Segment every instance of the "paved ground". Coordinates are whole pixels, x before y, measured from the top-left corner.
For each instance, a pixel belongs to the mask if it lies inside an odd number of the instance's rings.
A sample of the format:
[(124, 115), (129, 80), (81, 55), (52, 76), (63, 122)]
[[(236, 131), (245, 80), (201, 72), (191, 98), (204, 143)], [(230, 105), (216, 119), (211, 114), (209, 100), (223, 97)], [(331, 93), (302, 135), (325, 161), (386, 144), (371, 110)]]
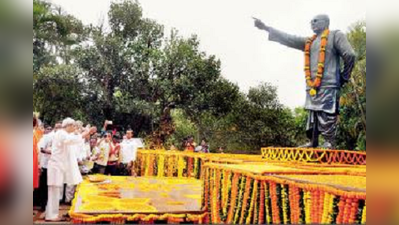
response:
[[(40, 212), (39, 212), (38, 208), (34, 207), (33, 210), (34, 215), (33, 218), (33, 223), (36, 224), (70, 224), (70, 222), (69, 221), (65, 222), (60, 222), (56, 223), (52, 222), (45, 222), (44, 217), (45, 216), (44, 213)], [(68, 213), (70, 206), (65, 205), (61, 205), (60, 208), (60, 215), (65, 215)]]

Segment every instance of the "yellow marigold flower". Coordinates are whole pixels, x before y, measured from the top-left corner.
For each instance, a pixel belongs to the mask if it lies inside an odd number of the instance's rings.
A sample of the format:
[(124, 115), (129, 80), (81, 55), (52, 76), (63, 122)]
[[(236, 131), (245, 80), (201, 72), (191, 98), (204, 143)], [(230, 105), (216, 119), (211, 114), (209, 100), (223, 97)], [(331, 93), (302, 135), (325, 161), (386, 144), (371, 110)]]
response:
[(311, 96), (315, 96), (317, 93), (317, 92), (313, 87), (309, 92), (309, 93)]

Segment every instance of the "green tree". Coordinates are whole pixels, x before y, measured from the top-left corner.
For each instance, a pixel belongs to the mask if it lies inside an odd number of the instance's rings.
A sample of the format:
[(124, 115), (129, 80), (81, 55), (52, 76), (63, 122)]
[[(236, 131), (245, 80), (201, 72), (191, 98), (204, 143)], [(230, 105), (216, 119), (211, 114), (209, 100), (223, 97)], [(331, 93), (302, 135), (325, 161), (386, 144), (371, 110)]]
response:
[(178, 149), (183, 150), (184, 150), (182, 143), (183, 139), (188, 137), (197, 133), (197, 126), (191, 121), (188, 118), (181, 109), (177, 109), (172, 111), (172, 116), (176, 129), (175, 133), (171, 135), (168, 139), (167, 144), (168, 147), (172, 144), (174, 144)]
[(297, 146), (298, 146), (307, 142), (308, 140), (308, 138), (306, 136), (306, 127), (308, 115), (308, 112), (302, 107), (298, 107), (294, 109), (293, 115), (295, 119), (295, 126), (296, 130), (294, 138)]
[(40, 0), (33, 0), (33, 67), (34, 73), (40, 70), (41, 67), (48, 65), (54, 65), (59, 64), (60, 61), (67, 64), (72, 60), (70, 52), (70, 47), (75, 44), (76, 44), (85, 39), (85, 31), (81, 21), (70, 15), (63, 12), (61, 8), (53, 6), (51, 3)]
[(347, 36), (357, 55), (356, 65), (352, 73), (350, 81), (342, 90), (340, 103), (341, 107), (340, 112), (340, 118), (337, 139), (338, 149), (349, 149), (366, 150), (366, 22), (360, 22), (353, 25)]
[(52, 124), (66, 117), (73, 117), (77, 119), (86, 120), (87, 118), (83, 110), (85, 107), (82, 94), (83, 84), (79, 81), (81, 78), (81, 72), (73, 66), (67, 65), (57, 65), (59, 66), (45, 67), (38, 72), (37, 79), (35, 83), (35, 91), (33, 97), (33, 105), (34, 111), (40, 112), (42, 119), (47, 123)]
[(234, 100), (232, 108), (225, 115), (217, 116), (207, 113), (202, 114), (200, 118), (201, 124), (199, 131), (198, 140), (203, 137), (208, 139), (212, 151), (215, 151), (217, 147), (225, 147), (227, 152), (240, 153), (248, 153), (259, 154), (260, 148), (270, 146), (292, 146), (296, 144), (295, 140), (297, 129), (292, 111), (282, 106), (278, 101), (275, 87), (267, 83), (263, 83), (258, 86), (251, 88), (246, 94), (238, 92)]
[[(165, 107), (174, 102), (176, 108), (182, 109), (191, 120), (197, 123), (201, 113), (209, 111), (216, 115), (221, 115), (231, 107), (233, 100), (222, 102), (214, 100), (215, 95), (224, 96), (238, 92), (237, 86), (231, 89), (227, 81), (220, 77), (220, 61), (214, 56), (207, 56), (205, 52), (199, 50), (199, 40), (195, 35), (185, 39), (174, 30), (168, 38), (164, 36), (163, 26), (151, 20), (142, 17), (142, 10), (138, 2), (124, 1), (120, 3), (112, 3), (109, 13), (111, 31), (106, 33), (102, 27), (90, 27), (90, 35), (91, 45), (81, 45), (74, 50), (79, 67), (83, 69), (88, 86), (86, 95), (89, 100), (100, 106), (101, 117), (110, 118), (124, 118), (119, 123), (126, 123), (138, 130), (144, 130), (147, 134), (152, 130), (156, 130), (160, 125), (160, 118)], [(236, 96), (231, 95), (231, 100)]]

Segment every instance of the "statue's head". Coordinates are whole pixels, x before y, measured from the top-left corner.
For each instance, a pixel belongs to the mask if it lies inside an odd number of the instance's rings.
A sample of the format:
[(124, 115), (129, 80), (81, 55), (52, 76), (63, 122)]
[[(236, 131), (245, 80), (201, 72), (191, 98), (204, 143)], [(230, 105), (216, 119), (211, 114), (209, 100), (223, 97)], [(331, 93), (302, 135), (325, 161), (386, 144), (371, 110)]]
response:
[(314, 33), (318, 34), (322, 33), (325, 29), (329, 28), (330, 23), (330, 19), (328, 15), (322, 14), (315, 16), (311, 21), (311, 28), (314, 32)]

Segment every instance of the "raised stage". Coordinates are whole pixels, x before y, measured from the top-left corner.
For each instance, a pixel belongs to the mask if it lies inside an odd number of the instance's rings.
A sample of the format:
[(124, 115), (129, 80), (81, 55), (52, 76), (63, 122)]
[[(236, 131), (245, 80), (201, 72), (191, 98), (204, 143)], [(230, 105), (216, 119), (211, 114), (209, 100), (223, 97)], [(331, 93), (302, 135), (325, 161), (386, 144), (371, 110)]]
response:
[(184, 216), (185, 218), (198, 216), (202, 214), (201, 207), (201, 198), (203, 189), (202, 185), (202, 181), (195, 179), (190, 179), (146, 177), (124, 177), (102, 176), (94, 176), (80, 184), (70, 211), (71, 218), (76, 222), (122, 221), (137, 220), (170, 220), (177, 219)]

